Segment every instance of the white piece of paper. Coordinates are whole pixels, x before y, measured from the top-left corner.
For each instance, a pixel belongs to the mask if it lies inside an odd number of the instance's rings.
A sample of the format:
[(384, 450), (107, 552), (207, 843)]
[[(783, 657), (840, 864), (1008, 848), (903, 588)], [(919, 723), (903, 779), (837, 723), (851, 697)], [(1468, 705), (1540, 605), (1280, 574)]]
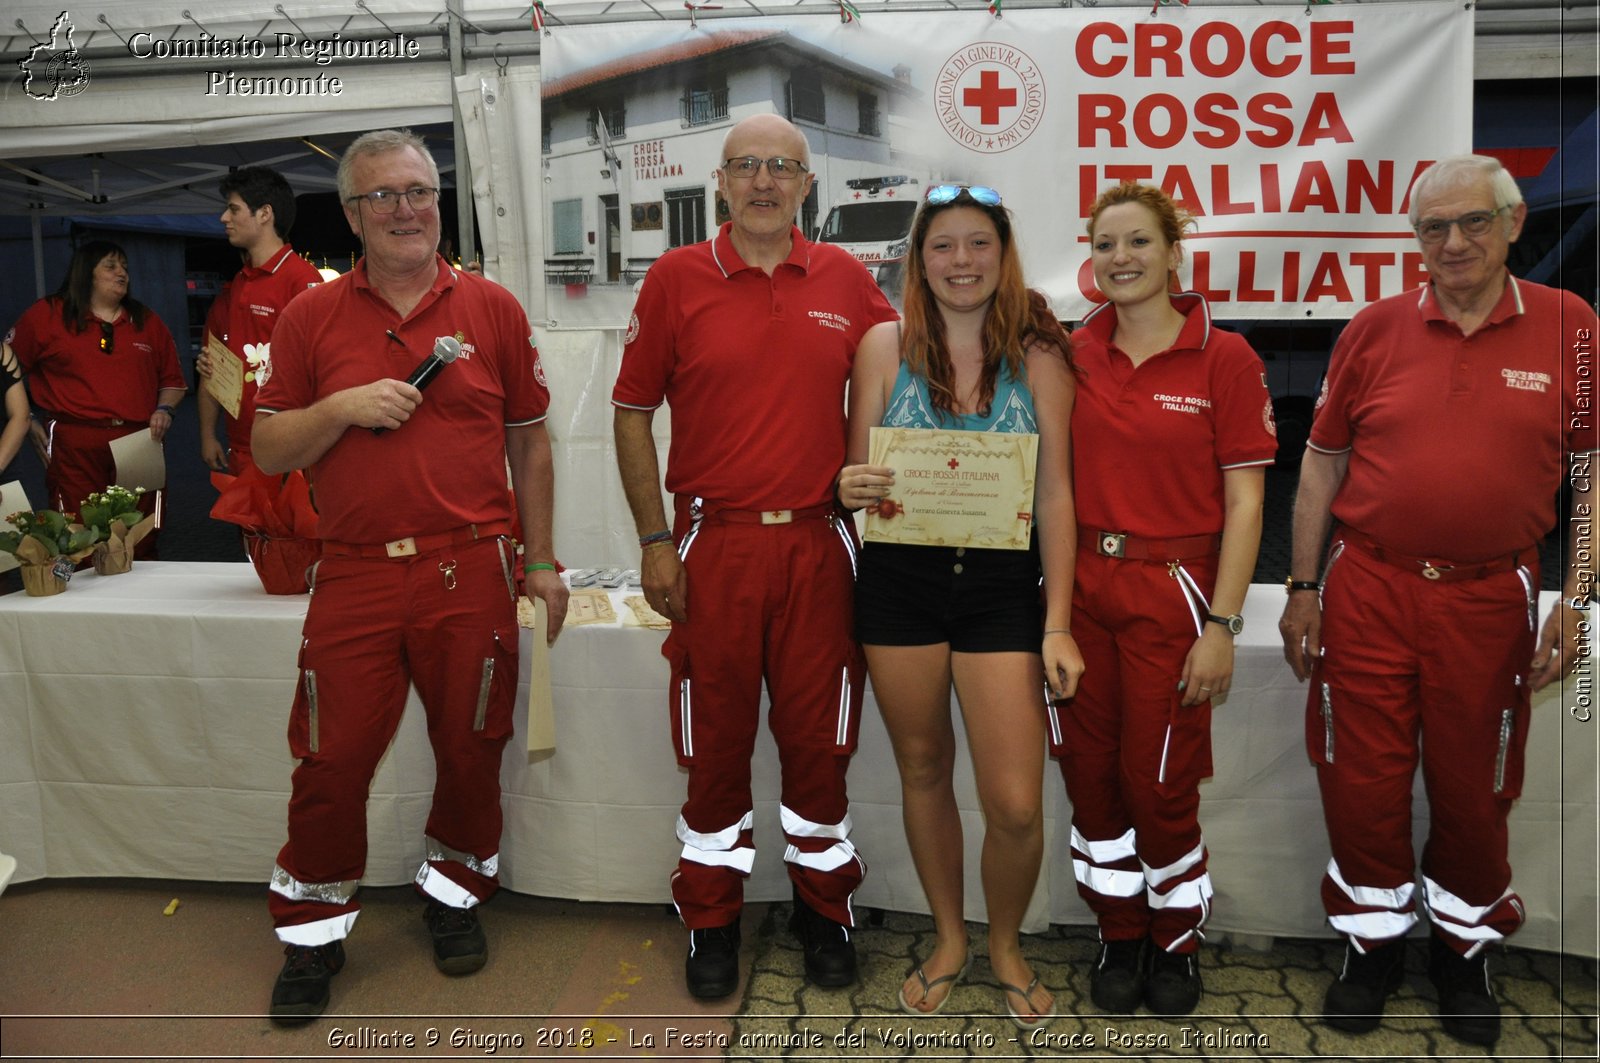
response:
[(142, 487), (147, 491), (155, 491), (165, 487), (166, 468), (162, 443), (152, 440), (148, 426), (143, 426), (128, 434), (111, 441), (110, 446), (116, 469), (115, 484), (131, 490)]
[(528, 748), (530, 753), (554, 750), (556, 743), (553, 716), (553, 699), (547, 638), (549, 633), (548, 608), (543, 599), (533, 599), (536, 618), (533, 626), (532, 643), (528, 665), (529, 700), (528, 705)]

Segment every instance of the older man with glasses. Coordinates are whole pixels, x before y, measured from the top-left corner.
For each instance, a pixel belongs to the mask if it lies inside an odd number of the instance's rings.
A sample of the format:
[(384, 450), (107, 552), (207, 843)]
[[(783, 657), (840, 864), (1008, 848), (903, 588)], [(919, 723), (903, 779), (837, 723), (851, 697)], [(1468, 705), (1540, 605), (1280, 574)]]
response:
[[(731, 218), (711, 240), (670, 251), (653, 265), (642, 284), (613, 397), (619, 467), (640, 538), (645, 598), (674, 624), (663, 651), (671, 664), (671, 734), (679, 761), (688, 771), (688, 794), (676, 826), (683, 848), (671, 882), (675, 903), (691, 937), (685, 977), (691, 995), (710, 1000), (737, 988), (743, 880), (754, 864), (751, 763), (764, 679), (782, 772), (780, 816), (807, 976), (815, 985), (842, 986), (856, 979), (851, 898), (865, 871), (851, 841), (845, 773), (856, 739), (865, 671), (851, 633), (855, 532), (836, 504), (834, 482), (845, 454), (844, 395), (857, 343), (870, 326), (896, 315), (863, 266), (834, 246), (809, 242), (793, 222), (813, 182), (806, 139), (794, 125), (770, 113), (742, 120), (726, 136), (717, 178)], [(652, 429), (653, 416), (664, 400), (674, 411), (665, 488), (675, 498), (669, 527)]]
[[(288, 812), (288, 836), (271, 875), (270, 911), (288, 958), (274, 986), (270, 1014), (278, 1022), (305, 1021), (324, 1009), (360, 906), (355, 893), (365, 865), (365, 805), (372, 776), (399, 723), (413, 681), (425, 712), (438, 774), (415, 885), (425, 898), (435, 964), (444, 974), (471, 974), (487, 961), (487, 943), (476, 909), (496, 891), (501, 821), (499, 767), (512, 724), (519, 660), (507, 461), (523, 530), (528, 592), (547, 601), (552, 641), (566, 616), (566, 592), (555, 571), (552, 538), (553, 471), (545, 417), (549, 396), (527, 318), (509, 291), (454, 269), (439, 254), (438, 169), (422, 141), (408, 132), (384, 131), (358, 137), (341, 159), (337, 178), (346, 216), (366, 252), (350, 273), (304, 293), (284, 308), (272, 336), (273, 372), (259, 392), (253, 438), (255, 461), (267, 474), (306, 467), (316, 492), (323, 546), (299, 655), (301, 675), (287, 733), (297, 765)], [(449, 356), (424, 395), (407, 377), (437, 351)]]
[[(1527, 210), (1513, 178), (1492, 158), (1458, 155), (1424, 170), (1412, 188), (1410, 216), (1429, 275), (1429, 285), (1375, 303), (1354, 317), (1336, 346), (1300, 475), (1287, 603), (1280, 626), (1287, 658), (1298, 679), (1311, 678), (1306, 720), (1309, 753), (1316, 766), (1332, 852), (1321, 890), (1331, 925), (1347, 938), (1346, 962), (1325, 998), (1326, 1021), (1338, 1030), (1362, 1034), (1379, 1026), (1386, 999), (1403, 981), (1405, 942), (1420, 898), (1432, 924), (1428, 965), (1445, 1031), (1466, 1042), (1492, 1046), (1500, 1031), (1499, 1009), (1486, 967), (1486, 952), (1523, 922), (1523, 904), (1511, 887), (1507, 818), (1522, 785), (1531, 693), (1563, 678), (1578, 658), (1594, 569), (1573, 535), (1561, 602), (1538, 628), (1539, 542), (1557, 520), (1553, 499), (1572, 473), (1572, 520), (1592, 520), (1594, 495), (1586, 467), (1597, 444), (1593, 407), (1577, 387), (1593, 375), (1596, 314), (1579, 296), (1514, 278), (1506, 268), (1509, 247), (1521, 233)], [(1413, 775), (1420, 759), (1431, 812), (1417, 895), (1411, 827)]]

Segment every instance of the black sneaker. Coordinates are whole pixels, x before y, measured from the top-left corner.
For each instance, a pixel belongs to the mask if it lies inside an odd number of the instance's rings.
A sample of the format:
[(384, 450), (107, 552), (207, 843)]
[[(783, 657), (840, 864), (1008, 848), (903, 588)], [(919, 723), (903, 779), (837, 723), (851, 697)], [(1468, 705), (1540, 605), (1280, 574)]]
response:
[(1112, 941), (1102, 941), (1099, 955), (1090, 975), (1090, 997), (1096, 1008), (1107, 1014), (1130, 1015), (1136, 1011), (1143, 996), (1145, 981), (1145, 962), (1144, 953), (1147, 937)]
[(1362, 953), (1347, 941), (1343, 966), (1339, 975), (1329, 987), (1324, 1000), (1324, 1022), (1334, 1029), (1353, 1034), (1363, 1034), (1375, 1030), (1380, 1024), (1388, 997), (1398, 990), (1404, 979), (1405, 938), (1397, 938)]
[(686, 982), (690, 994), (698, 999), (720, 999), (732, 993), (738, 985), (741, 936), (739, 921), (735, 921), (725, 926), (690, 930), (690, 944), (685, 966)]
[(1430, 935), (1429, 977), (1438, 992), (1440, 1016), (1444, 1030), (1455, 1038), (1473, 1044), (1492, 1048), (1500, 1034), (1500, 1008), (1488, 976), (1485, 951), (1481, 950), (1472, 959), (1464, 958), (1437, 935)]
[(799, 938), (803, 948), (806, 980), (820, 987), (841, 987), (854, 983), (857, 977), (857, 957), (850, 929), (818, 913), (805, 902), (796, 889), (789, 929)]
[(1197, 1006), (1202, 990), (1197, 953), (1173, 953), (1152, 945), (1149, 951), (1149, 963), (1144, 990), (1145, 1004), (1153, 1014), (1167, 1016), (1188, 1015)]
[(269, 1012), (272, 1021), (281, 1025), (295, 1025), (306, 1022), (323, 1012), (329, 1002), (331, 978), (344, 966), (345, 956), (341, 940), (319, 946), (287, 945), (284, 951), (287, 959), (274, 984)]
[(463, 975), (472, 973), (483, 967), (487, 959), (487, 942), (475, 908), (458, 908), (430, 900), (422, 914), (432, 937), (435, 966), (442, 972), (449, 975)]

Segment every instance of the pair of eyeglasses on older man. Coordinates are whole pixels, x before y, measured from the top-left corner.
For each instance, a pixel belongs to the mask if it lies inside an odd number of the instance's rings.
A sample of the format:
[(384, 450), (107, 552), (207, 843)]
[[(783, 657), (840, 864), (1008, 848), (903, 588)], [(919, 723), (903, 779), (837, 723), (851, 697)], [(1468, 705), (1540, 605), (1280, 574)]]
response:
[(439, 189), (434, 187), (418, 186), (400, 192), (385, 190), (379, 190), (346, 198), (348, 202), (365, 201), (374, 214), (389, 214), (397, 211), (401, 198), (404, 198), (414, 211), (422, 211), (433, 205), (437, 200)]
[(1489, 232), (1496, 217), (1510, 209), (1504, 206), (1490, 211), (1473, 211), (1452, 219), (1423, 218), (1417, 225), (1415, 230), (1420, 241), (1429, 244), (1447, 241), (1452, 227), (1458, 227), (1465, 237), (1481, 237)]
[(744, 179), (750, 179), (755, 177), (764, 164), (770, 176), (778, 180), (794, 180), (809, 170), (801, 160), (785, 157), (775, 157), (764, 159), (753, 156), (740, 156), (726, 159), (722, 168), (729, 177)]

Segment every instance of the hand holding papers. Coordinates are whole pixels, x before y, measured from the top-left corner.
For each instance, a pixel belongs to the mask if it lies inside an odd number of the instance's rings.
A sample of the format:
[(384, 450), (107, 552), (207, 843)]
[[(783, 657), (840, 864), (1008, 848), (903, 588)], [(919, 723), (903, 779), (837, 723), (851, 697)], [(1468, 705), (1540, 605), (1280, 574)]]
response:
[(210, 373), (202, 378), (207, 391), (235, 420), (239, 416), (244, 384), (244, 363), (229, 350), (215, 335), (208, 333), (205, 351), (208, 357)]
[(1027, 549), (1031, 532), (1038, 436), (1030, 433), (1004, 433), (873, 427), (869, 438), (869, 464), (893, 467), (897, 480), (888, 497), (868, 508), (864, 539), (922, 545)]

